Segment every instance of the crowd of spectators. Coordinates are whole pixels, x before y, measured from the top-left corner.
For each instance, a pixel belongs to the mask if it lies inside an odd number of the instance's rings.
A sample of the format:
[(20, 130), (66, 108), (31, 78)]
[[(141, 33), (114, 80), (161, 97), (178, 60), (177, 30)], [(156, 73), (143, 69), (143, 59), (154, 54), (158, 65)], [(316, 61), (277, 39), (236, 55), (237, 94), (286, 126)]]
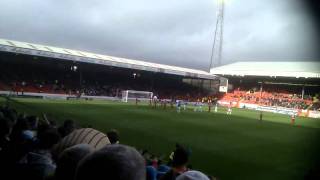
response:
[(129, 180), (141, 180), (145, 179), (150, 180), (184, 180), (191, 179), (204, 180), (215, 179), (197, 171), (191, 169), (189, 163), (191, 151), (178, 143), (167, 161), (150, 153), (146, 150), (137, 150), (131, 146), (124, 145), (119, 142), (119, 132), (113, 129), (106, 133), (110, 143), (109, 143), (98, 149), (90, 143), (79, 143), (58, 151), (54, 151), (59, 147), (59, 143), (66, 142), (79, 128), (73, 120), (66, 120), (59, 126), (53, 120), (49, 120), (46, 115), (40, 117), (18, 113), (17, 111), (8, 107), (0, 107), (0, 160), (1, 178), (5, 179), (62, 180), (73, 179), (77, 180), (96, 179)]
[(263, 92), (250, 90), (249, 91), (237, 90), (233, 90), (235, 91), (225, 94), (222, 100), (224, 100), (233, 101), (246, 103), (257, 104), (267, 106), (274, 106), (290, 108), (302, 109), (306, 109), (310, 107), (313, 103), (314, 102), (313, 97), (309, 95), (304, 97), (303, 100), (300, 94), (285, 92), (287, 91), (277, 92), (276, 90), (270, 91), (261, 91)]
[(175, 77), (171, 75), (161, 74), (153, 74), (149, 72), (138, 72), (133, 73), (129, 72), (134, 70), (118, 69), (110, 69), (106, 67), (100, 71), (101, 66), (97, 66), (91, 67), (88, 65), (71, 70), (69, 64), (59, 66), (54, 64), (50, 65), (36, 64), (21, 62), (18, 64), (8, 61), (1, 64), (0, 60), (0, 91), (9, 91), (13, 94), (23, 94), (28, 92), (37, 93), (63, 94), (72, 95), (81, 94), (91, 96), (98, 96), (121, 97), (123, 89), (124, 90), (149, 91), (155, 93), (159, 98), (166, 99), (171, 99), (171, 98), (188, 100), (189, 99), (196, 99), (207, 95), (209, 93), (200, 88), (184, 83), (181, 77)]
[(148, 91), (152, 92), (162, 99), (178, 99), (194, 101), (207, 95), (204, 91), (199, 91), (199, 89), (188, 85), (184, 84), (178, 88), (174, 88), (170, 89), (166, 88), (147, 88), (131, 85), (122, 85), (118, 84), (114, 85), (98, 85), (100, 84), (92, 85), (84, 85), (80, 88), (76, 87), (72, 87), (69, 85), (59, 84), (57, 79), (56, 81), (50, 82), (42, 82), (41, 84), (30, 82), (24, 82), (26, 81), (18, 82), (13, 82), (8, 84), (0, 83), (0, 90), (6, 91), (10, 91), (14, 94), (22, 95), (28, 92), (35, 93), (63, 94), (72, 95), (76, 95), (80, 93), (83, 95), (92, 96), (100, 96), (117, 97), (121, 97), (122, 91), (127, 90), (135, 90)]

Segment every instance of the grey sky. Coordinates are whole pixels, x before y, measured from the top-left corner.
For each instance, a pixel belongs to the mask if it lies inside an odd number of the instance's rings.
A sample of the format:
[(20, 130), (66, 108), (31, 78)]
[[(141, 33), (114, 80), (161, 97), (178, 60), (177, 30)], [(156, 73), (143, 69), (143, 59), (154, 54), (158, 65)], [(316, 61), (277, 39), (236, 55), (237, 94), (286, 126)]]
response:
[[(93, 0), (89, 1), (69, 0), (60, 1), (54, 0), (0, 0), (0, 38), (23, 41), (94, 52), (98, 53), (167, 64), (203, 69), (208, 69), (216, 17), (216, 0), (159, 0), (155, 1), (147, 0)], [(308, 15), (303, 5), (298, 2), (304, 0), (228, 0), (225, 13), (223, 63), (228, 63), (233, 61), (250, 60), (258, 61), (267, 60), (279, 61), (312, 60), (320, 60), (317, 56), (315, 36), (317, 37), (315, 24)]]

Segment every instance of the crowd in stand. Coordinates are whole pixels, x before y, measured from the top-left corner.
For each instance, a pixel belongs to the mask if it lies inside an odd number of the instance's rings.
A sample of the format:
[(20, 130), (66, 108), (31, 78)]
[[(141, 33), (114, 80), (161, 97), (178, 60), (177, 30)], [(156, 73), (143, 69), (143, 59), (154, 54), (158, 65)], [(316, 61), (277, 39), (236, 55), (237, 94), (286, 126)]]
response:
[[(72, 84), (66, 84), (62, 83), (62, 80), (54, 80), (43, 82), (33, 81), (27, 81), (12, 82), (8, 85), (0, 81), (0, 90), (8, 90), (20, 94), (23, 92), (49, 93), (75, 95), (81, 93), (90, 96), (102, 96), (121, 97), (121, 92), (128, 89), (150, 91), (157, 95), (161, 99), (178, 99), (190, 101), (195, 101), (207, 96), (208, 94), (194, 87), (184, 84), (183, 87), (175, 88), (163, 88), (159, 87), (153, 89), (149, 87), (138, 84), (131, 83), (125, 85), (120, 83), (105, 85), (101, 85), (98, 83), (92, 84), (84, 83), (81, 89), (76, 87), (73, 87)], [(268, 106), (274, 106), (301, 109), (306, 109), (312, 106), (316, 110), (320, 108), (314, 102), (314, 97), (306, 94), (302, 100), (301, 94), (286, 92), (287, 91), (277, 92), (276, 90), (262, 91), (253, 91), (233, 90), (235, 91), (225, 94), (222, 98), (222, 100), (232, 101), (257, 104)]]
[(152, 92), (162, 99), (170, 99), (173, 97), (181, 99), (195, 99), (207, 95), (207, 92), (199, 88), (182, 82), (181, 78), (173, 77), (159, 74), (150, 76), (147, 72), (133, 76), (126, 70), (113, 70), (105, 69), (104, 71), (100, 72), (91, 71), (89, 67), (80, 74), (79, 69), (76, 71), (69, 70), (67, 65), (62, 68), (56, 67), (53, 65), (49, 67), (45, 66), (28, 64), (16, 66), (15, 64), (5, 63), (0, 65), (0, 91), (9, 91), (13, 94), (18, 94), (20, 95), (28, 92), (37, 93), (63, 94), (72, 95), (82, 94), (90, 96), (98, 96), (121, 97), (123, 90), (127, 90), (148, 91)]
[(56, 180), (62, 180), (73, 179), (78, 180), (101, 179), (124, 180), (141, 180), (145, 179), (150, 180), (188, 180), (192, 179), (203, 180), (215, 179), (198, 171), (192, 170), (189, 165), (190, 150), (179, 144), (177, 144), (170, 157), (167, 162), (145, 150), (139, 151), (132, 147), (125, 145), (119, 143), (119, 133), (115, 130), (111, 130), (107, 133), (108, 143), (102, 147), (98, 149), (90, 143), (79, 143), (56, 152), (59, 143), (66, 142), (72, 138), (79, 127), (78, 128), (73, 120), (65, 120), (63, 124), (59, 127), (54, 121), (49, 119), (44, 115), (40, 118), (36, 116), (28, 115), (19, 113), (15, 110), (8, 107), (0, 107), (0, 159), (1, 179), (24, 179), (43, 180), (47, 179)]
[(13, 82), (8, 85), (0, 82), (0, 90), (6, 91), (10, 91), (14, 94), (22, 95), (28, 92), (35, 93), (63, 94), (72, 95), (76, 95), (80, 93), (84, 95), (91, 96), (102, 96), (117, 97), (121, 97), (122, 91), (127, 90), (135, 90), (148, 91), (152, 92), (157, 95), (162, 99), (170, 99), (174, 98), (176, 99), (191, 100), (195, 100), (205, 96), (207, 93), (203, 92), (199, 92), (198, 88), (190, 87), (189, 85), (185, 85), (181, 88), (171, 88), (173, 89), (161, 88), (152, 89), (149, 87), (142, 87), (131, 85), (122, 85), (118, 84), (114, 85), (98, 85), (100, 84), (92, 85), (84, 85), (80, 88), (62, 84), (57, 80), (51, 82), (46, 82), (38, 83), (21, 81), (23, 82)]
[(310, 107), (314, 102), (314, 98), (316, 97), (309, 96), (311, 95), (306, 96), (302, 99), (301, 95), (287, 92), (284, 91), (280, 92), (275, 91), (277, 90), (265, 91), (251, 91), (233, 90), (235, 91), (225, 94), (222, 100), (241, 102), (246, 103), (257, 104), (267, 106), (274, 106), (290, 108), (302, 109), (306, 109)]

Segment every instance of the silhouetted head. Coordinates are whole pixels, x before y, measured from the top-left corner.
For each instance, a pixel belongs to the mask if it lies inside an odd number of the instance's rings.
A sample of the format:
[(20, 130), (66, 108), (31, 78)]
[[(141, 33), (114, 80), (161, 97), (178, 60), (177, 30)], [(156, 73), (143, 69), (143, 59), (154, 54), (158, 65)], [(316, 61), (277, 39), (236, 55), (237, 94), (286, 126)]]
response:
[(116, 180), (144, 180), (146, 177), (145, 165), (143, 157), (133, 148), (128, 146), (117, 144), (112, 145), (108, 145), (101, 149), (89, 155), (82, 160), (78, 166), (76, 174), (76, 180), (89, 180), (93, 179)]
[(27, 116), (26, 119), (28, 123), (31, 130), (36, 130), (38, 128), (38, 124), (39, 118), (36, 116)]
[(180, 146), (179, 147), (178, 146), (174, 152), (172, 163), (172, 166), (175, 167), (179, 167), (184, 166), (188, 163), (189, 157), (189, 153), (184, 147)]
[(69, 120), (65, 120), (63, 124), (64, 125), (58, 128), (58, 129), (61, 136), (64, 137), (68, 135), (74, 131), (75, 129), (75, 124), (73, 120), (67, 119)]
[(64, 150), (61, 154), (58, 160), (57, 165), (56, 174), (55, 172), (56, 179), (63, 180), (75, 179), (74, 178), (75, 174), (78, 163), (86, 156), (95, 150), (94, 149), (93, 147), (87, 144), (79, 144), (74, 146), (73, 146)]
[(185, 172), (177, 177), (176, 180), (209, 180), (208, 176), (207, 176), (201, 172), (199, 171), (188, 171), (186, 172)]
[(111, 144), (114, 144), (119, 143), (119, 132), (117, 130), (113, 129), (108, 132), (107, 133), (108, 138)]
[(50, 149), (56, 144), (60, 141), (61, 137), (57, 130), (52, 128), (53, 129), (48, 129), (43, 132), (42, 133), (38, 135), (38, 148), (41, 149)]
[(0, 118), (0, 138), (2, 139), (8, 137), (11, 132), (12, 129), (11, 124), (8, 119), (2, 118)]
[(66, 121), (65, 119), (63, 126), (66, 128), (70, 129), (74, 129), (75, 128), (75, 124), (73, 120), (67, 119)]

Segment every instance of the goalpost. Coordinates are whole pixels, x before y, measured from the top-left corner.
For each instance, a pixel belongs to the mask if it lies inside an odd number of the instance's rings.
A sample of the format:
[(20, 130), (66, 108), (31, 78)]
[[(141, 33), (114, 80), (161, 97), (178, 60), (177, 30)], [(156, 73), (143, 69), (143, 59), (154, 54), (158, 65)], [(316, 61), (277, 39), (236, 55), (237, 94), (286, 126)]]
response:
[(123, 102), (134, 101), (137, 99), (141, 101), (150, 101), (151, 98), (152, 100), (153, 94), (152, 92), (144, 91), (129, 90), (125, 90), (123, 91), (122, 92), (122, 100)]

